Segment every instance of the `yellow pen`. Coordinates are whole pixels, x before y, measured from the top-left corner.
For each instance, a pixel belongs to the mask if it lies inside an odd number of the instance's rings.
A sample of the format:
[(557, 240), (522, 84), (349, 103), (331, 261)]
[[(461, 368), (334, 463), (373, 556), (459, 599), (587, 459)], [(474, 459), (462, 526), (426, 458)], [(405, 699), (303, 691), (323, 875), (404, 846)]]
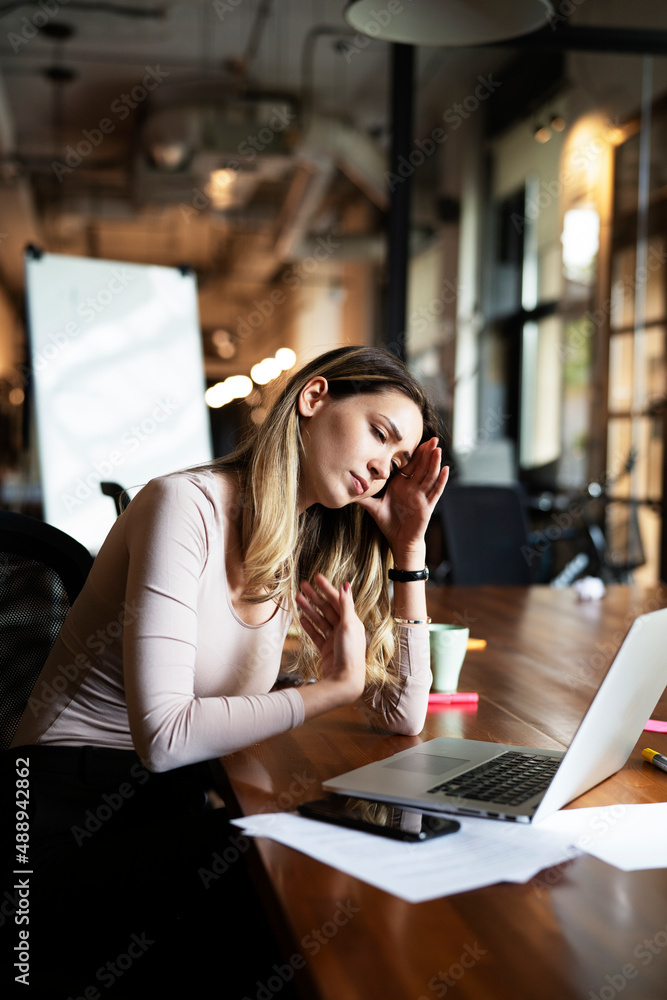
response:
[(655, 766), (666, 772), (667, 772), (667, 757), (651, 749), (647, 748), (642, 751), (642, 757)]

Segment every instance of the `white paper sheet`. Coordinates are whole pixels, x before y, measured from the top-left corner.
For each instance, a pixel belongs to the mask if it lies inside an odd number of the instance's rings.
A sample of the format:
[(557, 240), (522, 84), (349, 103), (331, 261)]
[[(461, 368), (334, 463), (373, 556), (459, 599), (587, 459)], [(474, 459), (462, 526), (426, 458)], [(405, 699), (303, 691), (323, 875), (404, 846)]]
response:
[(562, 810), (540, 823), (539, 828), (565, 834), (581, 850), (625, 871), (663, 868), (667, 867), (667, 802), (661, 802)]
[(544, 869), (578, 856), (580, 850), (570, 848), (570, 831), (545, 830), (529, 825), (457, 816), (462, 826), (456, 833), (422, 843), (410, 844), (309, 819), (294, 813), (266, 813), (232, 821), (250, 836), (264, 836), (289, 846), (409, 902), (419, 902), (473, 889), (504, 881), (525, 882)]

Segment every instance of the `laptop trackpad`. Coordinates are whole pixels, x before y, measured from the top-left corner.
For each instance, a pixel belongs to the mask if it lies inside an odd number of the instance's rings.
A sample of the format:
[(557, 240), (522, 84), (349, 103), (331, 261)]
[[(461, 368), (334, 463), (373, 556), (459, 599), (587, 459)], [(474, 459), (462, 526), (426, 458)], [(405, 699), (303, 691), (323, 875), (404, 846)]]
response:
[(402, 758), (388, 762), (384, 767), (428, 774), (443, 774), (462, 765), (470, 763), (470, 760), (446, 757), (425, 753), (414, 753)]

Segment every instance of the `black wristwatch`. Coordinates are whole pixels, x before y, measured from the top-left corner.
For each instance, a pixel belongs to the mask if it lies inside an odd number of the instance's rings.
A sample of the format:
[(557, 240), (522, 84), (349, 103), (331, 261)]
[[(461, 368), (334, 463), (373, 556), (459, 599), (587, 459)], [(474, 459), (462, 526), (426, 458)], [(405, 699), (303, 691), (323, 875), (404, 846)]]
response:
[(418, 571), (411, 571), (395, 569), (390, 569), (388, 572), (388, 576), (390, 580), (403, 583), (408, 582), (425, 581), (429, 579), (429, 570), (427, 566), (423, 569)]

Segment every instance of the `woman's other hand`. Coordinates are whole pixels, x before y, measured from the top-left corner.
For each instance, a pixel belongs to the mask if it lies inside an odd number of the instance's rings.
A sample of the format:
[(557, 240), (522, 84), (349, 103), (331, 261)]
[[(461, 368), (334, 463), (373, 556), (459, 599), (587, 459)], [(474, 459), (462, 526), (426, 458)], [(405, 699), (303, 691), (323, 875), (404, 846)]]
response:
[(322, 680), (317, 684), (299, 688), (306, 704), (306, 717), (355, 701), (363, 692), (365, 684), (366, 662), (366, 638), (364, 626), (356, 614), (350, 585), (346, 583), (338, 590), (323, 576), (318, 574), (314, 580), (315, 587), (305, 580), (302, 584), (301, 590), (296, 599), (301, 615), (300, 621), (304, 630), (315, 644), (322, 657)]

